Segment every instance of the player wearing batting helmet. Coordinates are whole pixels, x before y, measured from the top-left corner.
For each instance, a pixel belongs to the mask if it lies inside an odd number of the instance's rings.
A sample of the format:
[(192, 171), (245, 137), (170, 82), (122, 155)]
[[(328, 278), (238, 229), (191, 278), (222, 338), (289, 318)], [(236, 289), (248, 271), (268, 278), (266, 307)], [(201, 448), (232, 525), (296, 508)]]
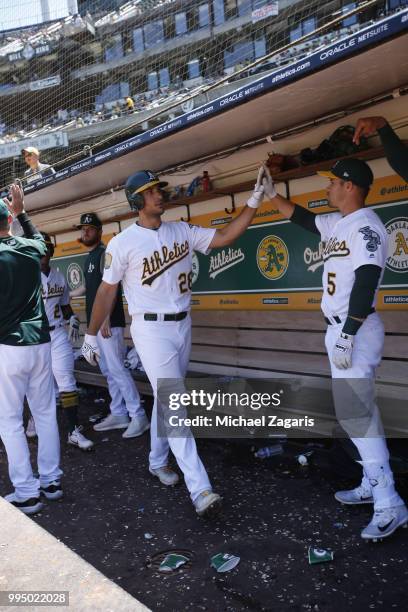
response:
[(168, 395), (165, 388), (158, 385), (158, 378), (173, 381), (179, 393), (184, 389), (183, 381), (188, 367), (191, 345), (191, 327), (190, 308), (193, 277), (192, 260), (194, 250), (207, 255), (210, 249), (229, 245), (245, 231), (254, 217), (263, 197), (262, 174), (261, 167), (253, 193), (243, 210), (231, 223), (219, 230), (200, 227), (183, 222), (162, 222), (162, 216), (165, 211), (165, 201), (162, 189), (166, 184), (153, 172), (145, 170), (133, 174), (127, 181), (125, 192), (132, 210), (138, 211), (138, 221), (111, 240), (107, 248), (104, 276), (94, 304), (91, 320), (83, 347), (83, 354), (90, 364), (95, 364), (98, 351), (96, 335), (112, 304), (118, 283), (122, 281), (132, 321), (130, 330), (137, 351), (153, 388), (155, 398), (152, 416), (149, 471), (165, 485), (175, 485), (180, 477), (168, 466), (168, 454), (171, 449), (182, 472), (197, 514), (201, 516), (216, 512), (221, 506), (221, 497), (213, 491), (205, 468), (198, 454), (195, 441), (188, 428), (171, 430)]
[(154, 187), (162, 189), (168, 185), (168, 183), (164, 181), (160, 181), (158, 177), (155, 174), (148, 170), (143, 170), (131, 175), (126, 182), (125, 189), (125, 193), (131, 209), (134, 211), (138, 211), (142, 209), (144, 205), (144, 201), (143, 192)]

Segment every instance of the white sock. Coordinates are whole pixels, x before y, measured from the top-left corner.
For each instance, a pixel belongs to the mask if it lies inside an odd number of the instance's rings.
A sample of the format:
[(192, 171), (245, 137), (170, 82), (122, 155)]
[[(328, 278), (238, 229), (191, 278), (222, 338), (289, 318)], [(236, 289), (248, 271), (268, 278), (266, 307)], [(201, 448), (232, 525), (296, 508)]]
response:
[(404, 505), (403, 501), (395, 489), (393, 475), (389, 463), (389, 454), (385, 439), (382, 436), (377, 438), (352, 438), (353, 443), (356, 445), (360, 455), (365, 477), (368, 479), (374, 500), (374, 510), (388, 508), (393, 506)]

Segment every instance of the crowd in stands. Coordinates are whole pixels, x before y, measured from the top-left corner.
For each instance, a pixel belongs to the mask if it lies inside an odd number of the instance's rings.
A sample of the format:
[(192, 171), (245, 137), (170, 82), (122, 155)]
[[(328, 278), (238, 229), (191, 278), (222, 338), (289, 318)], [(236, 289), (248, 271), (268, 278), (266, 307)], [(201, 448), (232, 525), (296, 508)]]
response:
[[(81, 128), (105, 121), (109, 121), (130, 114), (153, 110), (161, 105), (183, 97), (188, 93), (195, 93), (192, 87), (188, 87), (180, 79), (176, 82), (167, 87), (144, 92), (133, 96), (133, 104), (130, 109), (125, 99), (112, 101), (104, 104), (96, 104), (93, 109), (88, 108), (62, 109), (46, 119), (39, 119), (27, 125), (23, 117), (18, 125), (7, 125), (0, 120), (0, 145), (40, 135), (46, 132), (54, 131), (62, 129), (69, 130)], [(363, 24), (357, 24), (337, 30), (304, 42), (273, 56), (268, 60), (247, 71), (242, 71), (245, 66), (251, 64), (252, 60), (237, 63), (234, 67), (226, 70), (225, 74), (229, 76), (231, 82), (246, 77), (254, 76), (264, 72), (274, 70), (291, 63), (300, 60), (373, 22)], [(25, 36), (27, 40), (32, 42), (34, 36), (42, 37), (45, 42), (49, 36), (63, 36), (63, 29), (60, 23), (77, 25), (82, 27), (84, 22), (81, 17), (77, 15), (66, 19), (43, 30), (34, 33), (27, 29)], [(138, 0), (121, 7), (116, 13), (133, 14), (131, 10), (124, 10), (128, 5), (131, 9), (138, 5)], [(225, 75), (218, 75), (204, 79), (204, 84), (209, 85)], [(384, 12), (379, 12), (378, 19), (384, 18)], [(4, 53), (4, 45), (0, 50), (0, 56)], [(18, 40), (7, 43), (11, 46)], [(18, 41), (21, 48), (23, 38)], [(100, 21), (95, 25), (101, 25)]]
[[(182, 83), (179, 88), (165, 87), (115, 101), (97, 106), (93, 109), (61, 109), (43, 121), (39, 120), (33, 121), (29, 125), (22, 119), (20, 124), (15, 126), (8, 126), (0, 120), (0, 145), (15, 142), (19, 140), (38, 136), (47, 132), (56, 131), (61, 129), (68, 130), (85, 127), (102, 122), (116, 119), (143, 111), (153, 110), (163, 104), (181, 99), (188, 93), (194, 93), (194, 87), (185, 87)], [(212, 81), (207, 79), (206, 84)]]
[(64, 19), (45, 25), (39, 29), (37, 26), (9, 32), (4, 32), (0, 41), (0, 58), (8, 56), (10, 54), (15, 53), (21, 50), (28, 44), (34, 47), (53, 42), (57, 42), (63, 37), (72, 35), (86, 28), (86, 19), (92, 20), (88, 13), (84, 19), (78, 14), (69, 16)]

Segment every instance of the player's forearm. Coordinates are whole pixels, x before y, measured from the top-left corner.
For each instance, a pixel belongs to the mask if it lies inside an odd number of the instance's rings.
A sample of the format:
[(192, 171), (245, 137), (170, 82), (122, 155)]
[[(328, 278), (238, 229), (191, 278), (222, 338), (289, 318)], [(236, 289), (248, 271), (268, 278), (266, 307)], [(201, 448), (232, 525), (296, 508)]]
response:
[(96, 335), (106, 318), (110, 315), (114, 301), (116, 298), (117, 285), (110, 285), (102, 281), (101, 285), (100, 285), (96, 295), (92, 311), (90, 324), (88, 330), (88, 334), (92, 335)]
[(73, 317), (74, 313), (70, 304), (66, 304), (68, 305), (62, 305), (61, 308), (62, 313), (64, 320), (69, 320), (72, 315)]
[(276, 194), (276, 197), (271, 198), (271, 202), (278, 207), (279, 212), (286, 218), (289, 219), (291, 218), (294, 212), (295, 208), (295, 204), (290, 201), (279, 194)]
[(408, 181), (408, 148), (397, 135), (387, 122), (384, 126), (378, 129), (378, 133), (384, 147), (384, 151), (388, 161), (393, 170), (398, 174), (406, 181)]
[(23, 212), (17, 215), (17, 220), (19, 221), (24, 233), (24, 237), (28, 238), (32, 238), (36, 239), (43, 240), (43, 238), (39, 231), (33, 223), (26, 212)]
[(379, 266), (366, 264), (355, 271), (355, 280), (350, 294), (348, 315), (343, 327), (343, 333), (351, 335), (355, 335), (367, 316), (370, 314), (376, 291), (379, 284), (382, 270)]
[(217, 231), (210, 246), (216, 248), (226, 246), (234, 242), (237, 238), (241, 236), (251, 223), (258, 209), (245, 206), (239, 215), (224, 228)]
[(69, 292), (70, 298), (72, 298), (81, 297), (85, 295), (86, 291), (86, 289), (84, 285), (83, 285)]

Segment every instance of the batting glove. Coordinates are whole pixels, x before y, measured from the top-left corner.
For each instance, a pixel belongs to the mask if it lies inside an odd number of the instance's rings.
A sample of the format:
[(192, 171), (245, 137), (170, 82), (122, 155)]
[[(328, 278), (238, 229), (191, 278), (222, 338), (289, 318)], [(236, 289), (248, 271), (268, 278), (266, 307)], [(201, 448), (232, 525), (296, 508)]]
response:
[(277, 194), (272, 177), (271, 177), (269, 169), (267, 166), (264, 166), (264, 176), (262, 182), (266, 196), (270, 199), (271, 199), (275, 198)]
[(97, 337), (89, 334), (85, 334), (84, 342), (82, 346), (81, 351), (83, 356), (89, 364), (93, 366), (97, 366), (100, 358), (100, 351), (97, 342)]
[(72, 315), (69, 320), (68, 329), (68, 334), (69, 340), (73, 343), (75, 343), (79, 338), (79, 332), (80, 322), (77, 316), (76, 315)]
[(332, 355), (332, 360), (334, 365), (339, 369), (347, 369), (351, 367), (352, 363), (353, 340), (354, 336), (349, 335), (341, 333), (334, 347)]
[(264, 173), (264, 168), (265, 167), (261, 166), (258, 172), (257, 181), (254, 187), (254, 190), (247, 202), (247, 206), (256, 209), (259, 207), (262, 202), (264, 195), (264, 187), (262, 184), (262, 180)]

